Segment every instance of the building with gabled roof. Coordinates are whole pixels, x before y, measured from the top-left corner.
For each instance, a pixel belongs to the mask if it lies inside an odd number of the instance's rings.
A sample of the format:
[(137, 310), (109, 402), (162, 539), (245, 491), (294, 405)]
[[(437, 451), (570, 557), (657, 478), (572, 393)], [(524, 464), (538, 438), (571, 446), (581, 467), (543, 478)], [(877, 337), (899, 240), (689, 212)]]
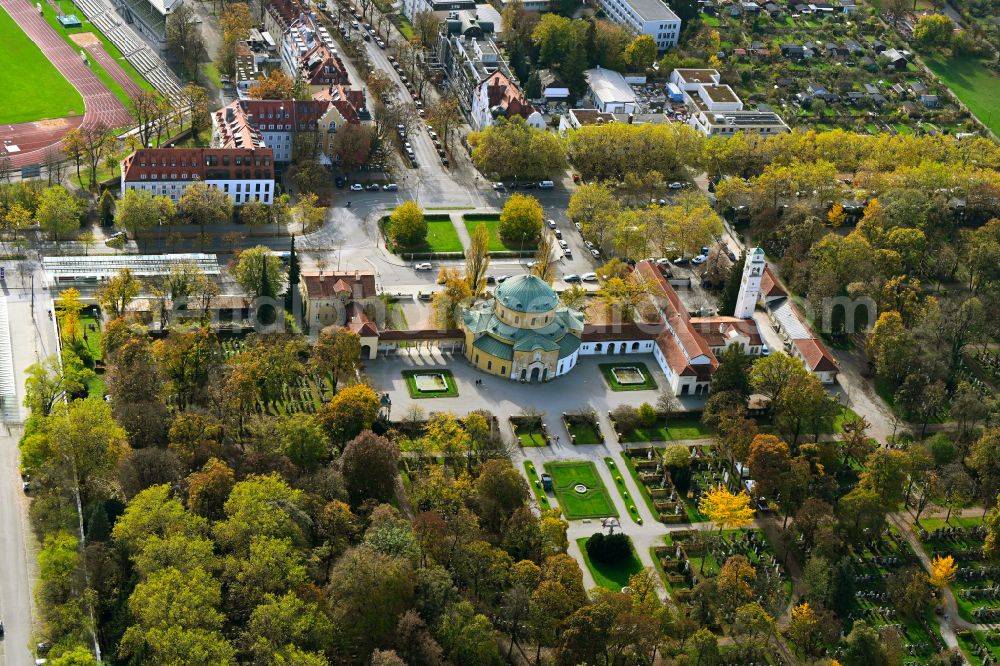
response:
[(546, 125), (541, 115), (527, 99), (524, 94), (511, 78), (501, 71), (497, 71), (479, 83), (473, 92), (470, 111), (472, 128), (480, 130), (492, 125), (499, 118), (510, 119), (519, 115), (531, 126), (541, 129)]
[(243, 147), (239, 148), (145, 148), (136, 150), (122, 161), (120, 181), (122, 193), (130, 189), (147, 191), (154, 196), (166, 196), (176, 203), (192, 183), (201, 182), (221, 190), (229, 196), (237, 206), (256, 200), (268, 205), (272, 203), (275, 190), (273, 153), (270, 148)]

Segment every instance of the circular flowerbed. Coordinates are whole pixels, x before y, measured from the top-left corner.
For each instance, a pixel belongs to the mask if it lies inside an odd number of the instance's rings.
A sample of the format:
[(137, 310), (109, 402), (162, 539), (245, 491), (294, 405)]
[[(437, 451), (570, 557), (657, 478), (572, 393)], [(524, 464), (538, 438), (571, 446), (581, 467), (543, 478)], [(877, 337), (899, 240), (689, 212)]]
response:
[(575, 493), (576, 492), (580, 494), (585, 494), (588, 490), (587, 486), (583, 484), (578, 484), (574, 486)]

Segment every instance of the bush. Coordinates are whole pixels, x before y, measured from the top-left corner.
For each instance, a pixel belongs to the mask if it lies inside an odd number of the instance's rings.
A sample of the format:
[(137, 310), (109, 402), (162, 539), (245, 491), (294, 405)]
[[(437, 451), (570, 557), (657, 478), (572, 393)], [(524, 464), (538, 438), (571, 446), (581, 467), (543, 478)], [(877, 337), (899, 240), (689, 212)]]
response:
[(618, 431), (624, 434), (632, 433), (639, 426), (641, 419), (638, 410), (630, 405), (620, 405), (611, 412), (611, 417), (614, 421)]
[(637, 411), (638, 416), (643, 426), (648, 428), (654, 426), (657, 420), (657, 413), (655, 408), (647, 402), (640, 405)]
[(620, 533), (608, 535), (599, 532), (592, 535), (586, 543), (587, 552), (592, 561), (604, 564), (615, 564), (628, 557), (631, 551), (631, 545), (627, 535)]

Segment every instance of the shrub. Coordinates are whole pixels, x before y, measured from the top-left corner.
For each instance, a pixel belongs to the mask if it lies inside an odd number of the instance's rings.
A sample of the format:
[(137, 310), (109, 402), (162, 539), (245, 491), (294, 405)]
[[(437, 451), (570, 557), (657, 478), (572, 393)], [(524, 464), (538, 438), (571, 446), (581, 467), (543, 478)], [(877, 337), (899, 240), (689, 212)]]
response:
[(637, 411), (638, 416), (643, 426), (649, 428), (656, 424), (657, 417), (657, 413), (655, 408), (648, 403), (642, 403)]
[(608, 535), (599, 532), (592, 535), (586, 543), (587, 552), (592, 561), (607, 564), (614, 564), (628, 557), (632, 548), (627, 535), (620, 533)]
[(630, 405), (620, 405), (611, 412), (611, 416), (614, 421), (619, 432), (626, 434), (633, 432), (640, 425), (640, 418), (638, 410)]

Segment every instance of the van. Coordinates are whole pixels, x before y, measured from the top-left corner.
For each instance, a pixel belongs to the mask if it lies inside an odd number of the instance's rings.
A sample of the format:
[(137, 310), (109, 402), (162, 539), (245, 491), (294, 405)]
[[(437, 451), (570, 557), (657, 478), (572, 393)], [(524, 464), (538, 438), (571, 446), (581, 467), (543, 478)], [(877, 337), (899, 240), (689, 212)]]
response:
[(541, 189), (550, 189), (554, 188), (554, 182), (550, 180), (545, 180), (538, 183), (538, 187)]

